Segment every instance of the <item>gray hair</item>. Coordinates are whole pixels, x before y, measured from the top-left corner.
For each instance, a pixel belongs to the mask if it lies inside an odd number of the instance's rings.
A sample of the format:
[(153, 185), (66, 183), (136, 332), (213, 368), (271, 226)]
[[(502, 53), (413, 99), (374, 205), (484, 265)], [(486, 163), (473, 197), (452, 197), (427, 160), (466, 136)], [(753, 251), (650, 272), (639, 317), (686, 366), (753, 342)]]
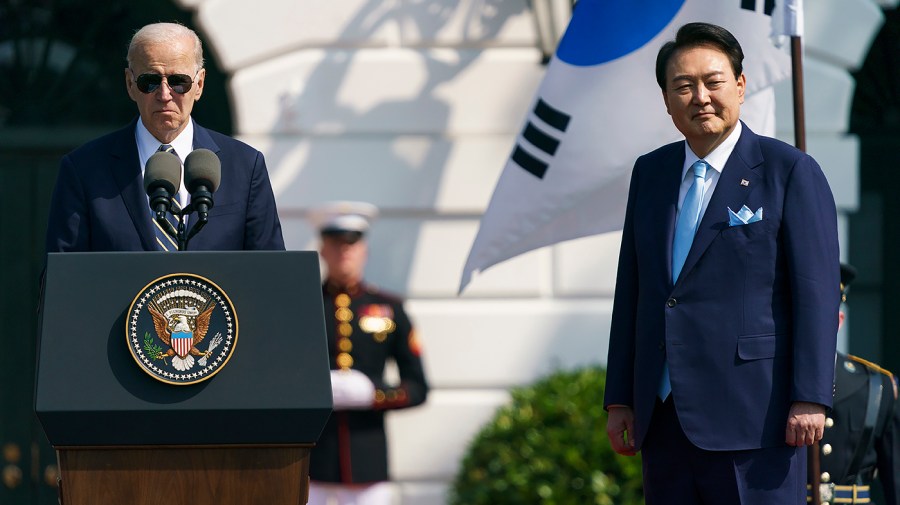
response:
[(155, 23), (149, 24), (136, 31), (131, 40), (129, 46), (126, 60), (129, 67), (132, 65), (132, 56), (137, 49), (148, 45), (163, 44), (171, 44), (173, 40), (189, 37), (194, 41), (194, 60), (196, 63), (196, 71), (199, 71), (204, 65), (204, 61), (201, 41), (197, 34), (192, 30), (178, 23)]

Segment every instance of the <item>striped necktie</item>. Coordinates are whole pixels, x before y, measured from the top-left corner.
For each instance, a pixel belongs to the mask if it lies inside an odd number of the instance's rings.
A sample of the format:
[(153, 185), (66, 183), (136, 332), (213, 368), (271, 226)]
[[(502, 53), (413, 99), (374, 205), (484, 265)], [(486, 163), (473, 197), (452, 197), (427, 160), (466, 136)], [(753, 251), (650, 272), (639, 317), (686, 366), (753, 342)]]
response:
[[(169, 235), (155, 219), (155, 212), (151, 211), (151, 218), (156, 238), (157, 244), (162, 251), (171, 251), (178, 250), (178, 245), (175, 237)], [(166, 214), (166, 219), (173, 230), (178, 230), (178, 220), (174, 215), (180, 215), (181, 210), (181, 206), (178, 200), (176, 192), (171, 199), (171, 212)], [(163, 152), (167, 152), (177, 156), (173, 146), (169, 144), (161, 144), (158, 151)]]

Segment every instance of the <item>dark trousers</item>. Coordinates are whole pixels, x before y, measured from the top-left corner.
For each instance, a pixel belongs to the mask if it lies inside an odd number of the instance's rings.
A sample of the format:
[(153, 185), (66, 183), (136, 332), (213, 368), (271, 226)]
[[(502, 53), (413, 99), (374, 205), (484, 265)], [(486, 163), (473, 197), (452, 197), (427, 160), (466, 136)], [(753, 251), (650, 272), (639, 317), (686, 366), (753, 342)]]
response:
[(806, 449), (788, 446), (740, 451), (710, 451), (699, 448), (692, 444), (683, 431), (671, 395), (665, 402), (657, 401), (649, 429), (641, 450), (643, 465), (644, 487), (646, 505), (802, 505), (806, 503)]

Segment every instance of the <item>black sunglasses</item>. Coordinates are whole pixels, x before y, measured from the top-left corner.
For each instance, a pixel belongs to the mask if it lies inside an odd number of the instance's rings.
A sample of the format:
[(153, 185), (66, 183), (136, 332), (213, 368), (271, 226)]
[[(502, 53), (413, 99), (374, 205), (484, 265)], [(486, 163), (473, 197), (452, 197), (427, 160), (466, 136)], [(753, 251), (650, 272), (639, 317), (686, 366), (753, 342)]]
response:
[[(169, 87), (174, 93), (183, 94), (187, 93), (192, 88), (193, 80), (189, 75), (183, 74), (173, 74), (166, 76), (150, 73), (141, 74), (134, 78), (134, 71), (129, 67), (138, 90), (146, 94), (153, 93), (159, 89), (164, 79), (167, 83)], [(194, 77), (199, 73), (199, 69)]]

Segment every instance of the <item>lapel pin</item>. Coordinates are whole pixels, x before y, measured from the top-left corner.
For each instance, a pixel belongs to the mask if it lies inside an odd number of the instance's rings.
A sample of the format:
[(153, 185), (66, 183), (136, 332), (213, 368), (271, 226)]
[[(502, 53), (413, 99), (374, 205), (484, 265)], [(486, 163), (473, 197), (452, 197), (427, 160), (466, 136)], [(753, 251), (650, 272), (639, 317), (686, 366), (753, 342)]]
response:
[(749, 181), (745, 179), (741, 179), (740, 184), (741, 186), (748, 187), (750, 183)]

